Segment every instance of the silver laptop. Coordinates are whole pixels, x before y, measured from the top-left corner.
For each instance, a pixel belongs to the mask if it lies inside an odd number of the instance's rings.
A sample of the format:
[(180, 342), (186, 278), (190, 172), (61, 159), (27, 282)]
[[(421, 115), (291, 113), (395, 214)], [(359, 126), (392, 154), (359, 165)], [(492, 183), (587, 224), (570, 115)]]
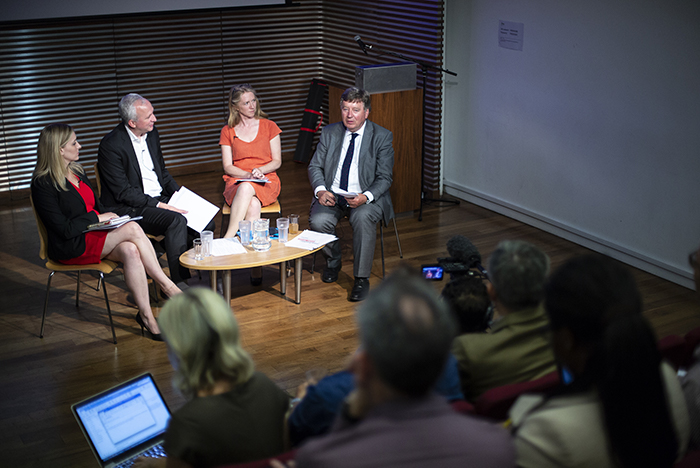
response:
[(73, 405), (71, 408), (100, 466), (110, 468), (121, 466), (128, 466), (141, 455), (152, 456), (164, 456), (160, 447), (170, 418), (170, 412), (151, 374), (146, 373)]

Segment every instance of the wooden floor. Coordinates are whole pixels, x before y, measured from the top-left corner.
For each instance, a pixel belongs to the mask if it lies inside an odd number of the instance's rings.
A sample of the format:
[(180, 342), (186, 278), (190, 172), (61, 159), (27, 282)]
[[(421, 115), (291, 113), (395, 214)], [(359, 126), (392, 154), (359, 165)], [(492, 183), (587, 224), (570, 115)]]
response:
[[(58, 274), (54, 278), (44, 339), (38, 337), (48, 271), (38, 257), (39, 240), (28, 199), (0, 208), (0, 232), (4, 246), (0, 255), (0, 296), (3, 302), (0, 316), (0, 466), (38, 466), (94, 466), (95, 461), (71, 413), (69, 405), (114, 384), (146, 371), (152, 372), (173, 410), (185, 401), (171, 386), (172, 371), (164, 345), (142, 337), (134, 318), (136, 311), (119, 273), (112, 274), (107, 280), (119, 345), (112, 344), (103, 298), (95, 289), (96, 277), (83, 275), (80, 309), (75, 308), (75, 276)], [(346, 300), (352, 284), (351, 231), (345, 220), (338, 235), (342, 238), (345, 263), (337, 284), (321, 283), (320, 262), (313, 274), (309, 273), (311, 258), (305, 258), (301, 305), (293, 303), (293, 287), (288, 288), (288, 297), (279, 294), (279, 275), (276, 268), (265, 268), (263, 286), (251, 287), (247, 272), (233, 272), (232, 307), (241, 326), (244, 347), (251, 352), (258, 369), (266, 373), (284, 389), (293, 392), (311, 369), (332, 372), (340, 370), (357, 345), (352, 303)], [(427, 206), (421, 223), (414, 212), (398, 216), (398, 226), (404, 257), (401, 261), (391, 226), (385, 232), (387, 272), (403, 262), (415, 268), (446, 255), (446, 241), (457, 233), (469, 237), (485, 258), (501, 239), (522, 239), (534, 243), (551, 256), (553, 267), (586, 249), (529, 226), (462, 201), (460, 205)], [(694, 292), (642, 272), (635, 272), (645, 299), (646, 314), (660, 337), (686, 332), (700, 325), (700, 307)], [(308, 227), (308, 211), (311, 194), (305, 165), (295, 163), (287, 156), (279, 173), (282, 180), (282, 214), (299, 213), (301, 228)], [(178, 181), (218, 205), (223, 185), (219, 172), (177, 177)], [(381, 264), (378, 242), (371, 283), (375, 287), (381, 280)], [(443, 284), (435, 282), (436, 290)]]

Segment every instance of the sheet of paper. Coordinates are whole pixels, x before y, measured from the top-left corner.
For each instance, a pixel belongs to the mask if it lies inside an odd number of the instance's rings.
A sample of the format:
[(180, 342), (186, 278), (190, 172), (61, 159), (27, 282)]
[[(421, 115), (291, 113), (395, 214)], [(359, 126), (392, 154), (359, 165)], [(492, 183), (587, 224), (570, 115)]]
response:
[(299, 248), (307, 250), (313, 250), (337, 239), (337, 237), (332, 235), (309, 230), (305, 230), (292, 240), (287, 242), (284, 246)]
[(220, 208), (183, 186), (171, 197), (167, 204), (188, 211), (184, 215), (187, 220), (187, 226), (196, 231), (201, 233), (218, 212)]
[(335, 194), (343, 197), (352, 198), (356, 197), (359, 194), (355, 192), (347, 192), (340, 189), (339, 189), (334, 192)]
[(214, 239), (212, 245), (212, 256), (221, 256), (239, 254), (243, 253), (247, 253), (246, 248), (242, 246), (237, 238), (221, 238), (219, 239)]

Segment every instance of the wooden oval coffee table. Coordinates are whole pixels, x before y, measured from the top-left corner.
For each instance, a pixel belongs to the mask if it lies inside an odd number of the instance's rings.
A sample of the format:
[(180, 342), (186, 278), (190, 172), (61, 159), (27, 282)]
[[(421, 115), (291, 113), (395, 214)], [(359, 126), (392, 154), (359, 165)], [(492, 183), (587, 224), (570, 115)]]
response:
[[(211, 272), (211, 287), (215, 292), (217, 283), (216, 272), (223, 271), (223, 287), (225, 300), (230, 304), (231, 296), (231, 270), (242, 269), (280, 264), (280, 290), (282, 295), (286, 295), (286, 284), (287, 274), (285, 266), (287, 261), (295, 261), (294, 269), (295, 291), (295, 302), (299, 305), (301, 298), (302, 261), (304, 256), (318, 252), (323, 246), (310, 250), (306, 250), (287, 246), (274, 238), (271, 242), (271, 247), (268, 251), (260, 252), (255, 251), (250, 244), (246, 247), (247, 253), (222, 256), (211, 256), (198, 261), (194, 259), (193, 248), (185, 252), (178, 258), (182, 266), (197, 270), (206, 270)], [(289, 241), (297, 236), (289, 234)]]

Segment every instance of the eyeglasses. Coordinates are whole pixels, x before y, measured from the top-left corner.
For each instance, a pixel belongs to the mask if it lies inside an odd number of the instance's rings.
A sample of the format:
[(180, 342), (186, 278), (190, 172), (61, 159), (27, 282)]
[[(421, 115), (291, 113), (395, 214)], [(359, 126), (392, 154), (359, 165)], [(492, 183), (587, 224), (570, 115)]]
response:
[(688, 259), (689, 263), (692, 268), (697, 269), (700, 267), (697, 260), (697, 251), (693, 251), (695, 252), (690, 253), (688, 257)]

